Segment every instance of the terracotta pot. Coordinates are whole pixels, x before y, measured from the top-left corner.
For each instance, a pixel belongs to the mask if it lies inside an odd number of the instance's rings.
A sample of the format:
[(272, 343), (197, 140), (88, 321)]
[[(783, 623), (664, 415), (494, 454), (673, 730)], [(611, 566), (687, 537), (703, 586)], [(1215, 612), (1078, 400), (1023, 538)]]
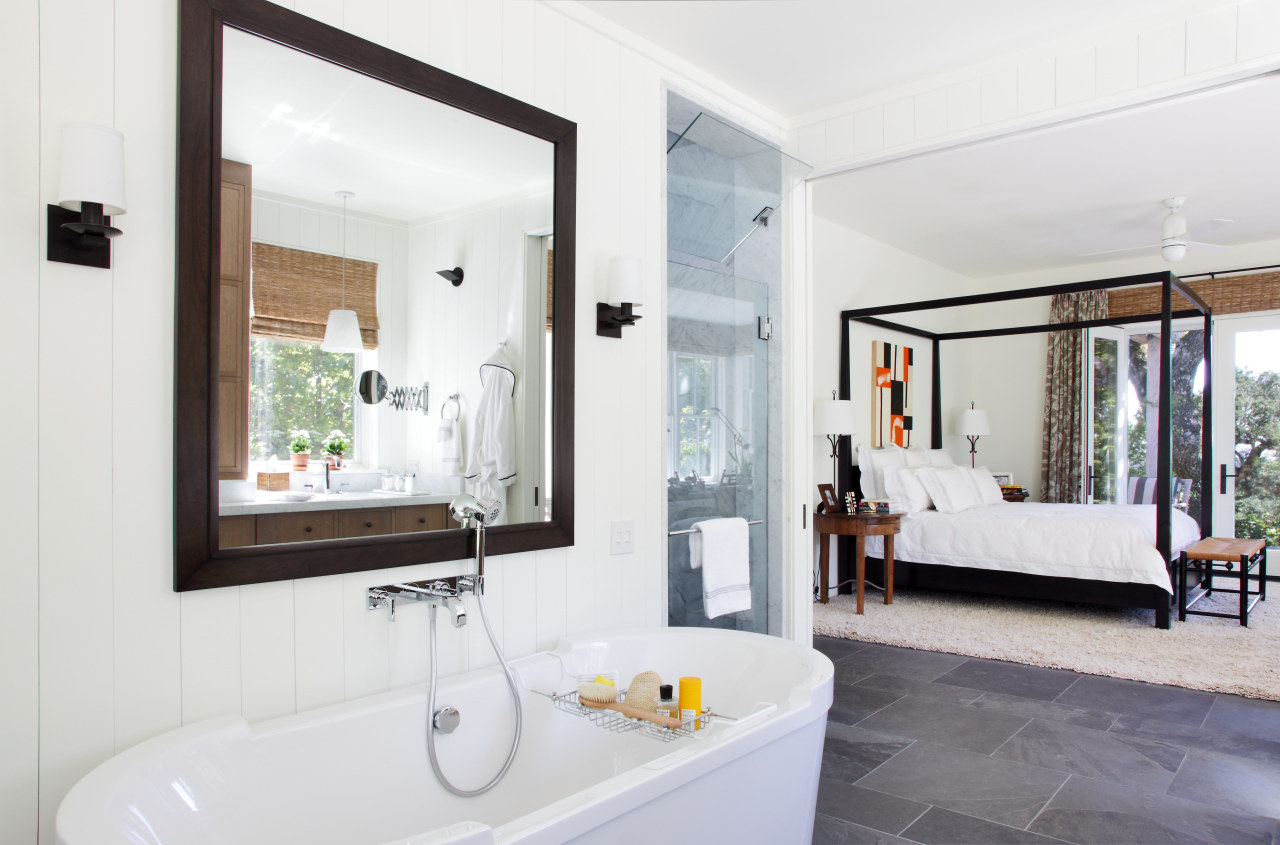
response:
[(292, 469), (296, 471), (306, 471), (308, 464), (309, 454), (305, 453), (291, 453), (292, 465)]

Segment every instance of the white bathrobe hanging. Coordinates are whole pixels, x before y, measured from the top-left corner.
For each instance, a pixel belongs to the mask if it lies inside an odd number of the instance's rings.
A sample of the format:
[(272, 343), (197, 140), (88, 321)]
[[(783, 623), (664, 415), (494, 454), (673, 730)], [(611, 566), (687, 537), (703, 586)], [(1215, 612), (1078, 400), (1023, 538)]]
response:
[(465, 477), (470, 484), (474, 495), (497, 499), (503, 507), (503, 513), (495, 522), (505, 522), (506, 488), (514, 483), (516, 475), (514, 445), (513, 397), (515, 384), (515, 374), (503, 351), (499, 348), (480, 368), (480, 377), (483, 389), (471, 436), (471, 448)]

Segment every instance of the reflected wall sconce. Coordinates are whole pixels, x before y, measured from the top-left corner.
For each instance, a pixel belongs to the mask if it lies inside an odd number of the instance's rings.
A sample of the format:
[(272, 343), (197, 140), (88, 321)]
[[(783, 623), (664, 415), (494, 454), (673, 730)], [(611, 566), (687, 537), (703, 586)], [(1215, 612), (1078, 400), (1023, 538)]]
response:
[(959, 432), (970, 441), (971, 467), (976, 466), (976, 443), (979, 437), (990, 433), (988, 414), (986, 410), (974, 409), (974, 403), (971, 401), (971, 408), (962, 411), (959, 427)]
[(633, 326), (642, 317), (634, 313), (633, 308), (641, 304), (643, 281), (640, 259), (632, 257), (619, 257), (611, 260), (610, 265), (608, 302), (597, 302), (597, 336), (621, 338), (623, 326)]
[(455, 267), (451, 270), (447, 269), (437, 271), (437, 275), (441, 276), (450, 282), (454, 287), (458, 287), (463, 283), (464, 277), (464, 272), (462, 267)]
[(125, 214), (124, 161), (124, 139), (122, 133), (109, 127), (84, 123), (71, 123), (63, 126), (58, 203), (47, 207), (47, 260), (106, 269), (110, 269), (110, 239), (123, 233), (111, 225), (111, 216)]

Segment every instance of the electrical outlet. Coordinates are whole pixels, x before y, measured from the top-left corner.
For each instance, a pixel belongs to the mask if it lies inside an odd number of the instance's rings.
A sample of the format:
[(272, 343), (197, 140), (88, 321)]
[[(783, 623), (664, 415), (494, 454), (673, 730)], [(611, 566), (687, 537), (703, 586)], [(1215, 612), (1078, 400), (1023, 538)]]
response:
[(611, 522), (611, 555), (629, 554), (634, 552), (634, 524), (631, 520), (621, 522)]

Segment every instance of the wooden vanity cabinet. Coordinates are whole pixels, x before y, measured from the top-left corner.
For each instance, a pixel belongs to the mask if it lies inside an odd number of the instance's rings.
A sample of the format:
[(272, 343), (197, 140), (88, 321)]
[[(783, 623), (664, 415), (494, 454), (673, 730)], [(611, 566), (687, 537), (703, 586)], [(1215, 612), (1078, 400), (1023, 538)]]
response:
[(303, 542), (332, 539), (336, 536), (334, 511), (311, 510), (292, 513), (258, 514), (256, 518), (256, 543), (260, 545), (280, 543)]
[(224, 516), (219, 518), (219, 549), (265, 544), (285, 543), (439, 530), (451, 527), (444, 503), (396, 507), (299, 511), (290, 513)]
[(410, 506), (394, 508), (393, 523), (393, 533), (408, 533), (424, 531), (441, 530), (447, 528), (447, 506), (442, 504), (428, 504), (430, 505)]
[(359, 537), (392, 534), (393, 517), (391, 508), (376, 509), (342, 510), (336, 511), (337, 519), (337, 537)]

